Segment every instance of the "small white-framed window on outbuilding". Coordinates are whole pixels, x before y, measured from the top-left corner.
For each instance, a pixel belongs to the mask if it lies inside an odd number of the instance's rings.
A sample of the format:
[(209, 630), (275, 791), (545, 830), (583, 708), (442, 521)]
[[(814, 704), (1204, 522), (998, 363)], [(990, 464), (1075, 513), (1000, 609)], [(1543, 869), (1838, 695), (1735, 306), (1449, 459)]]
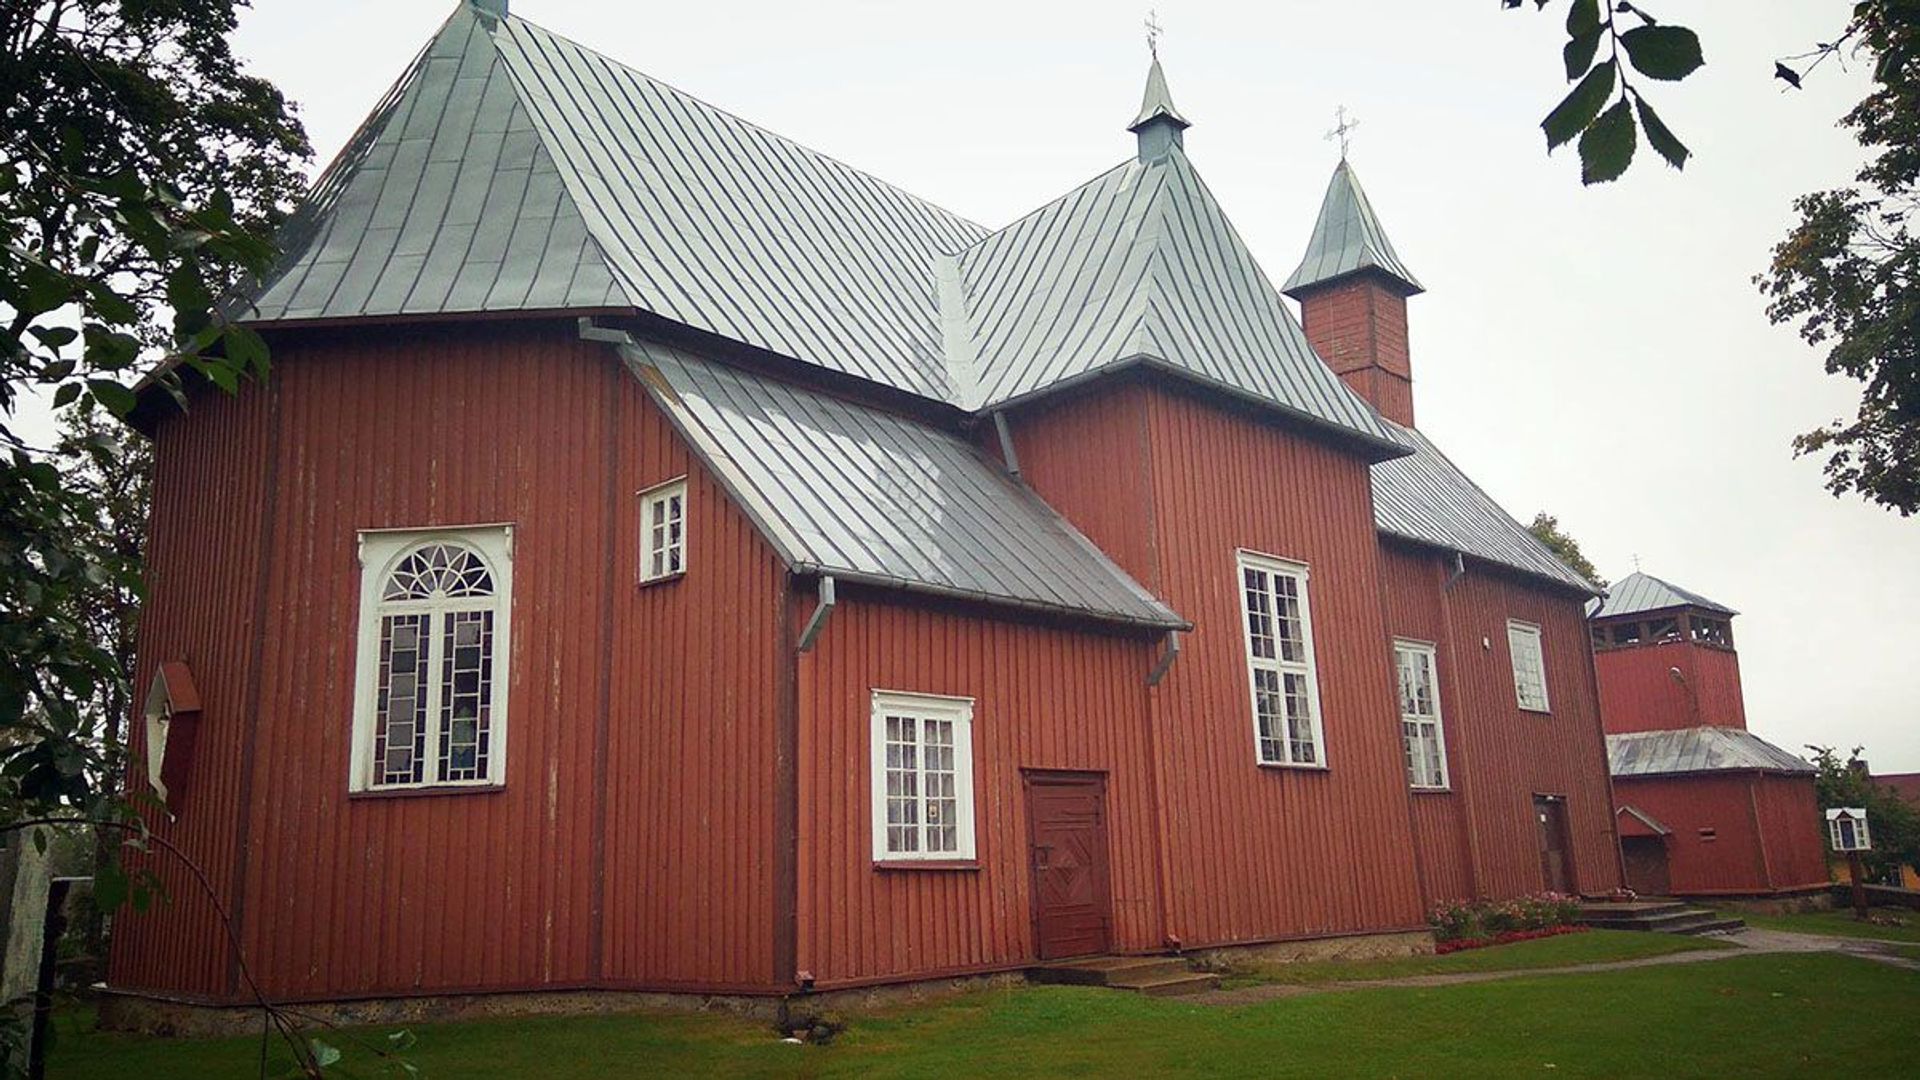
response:
[(1508, 620), (1507, 634), (1517, 705), (1523, 710), (1545, 713), (1550, 711), (1541, 629), (1538, 625), (1518, 620)]
[(1257, 759), (1261, 764), (1312, 767), (1326, 766), (1313, 646), (1306, 564), (1242, 550), (1237, 556), (1238, 582), (1244, 620), (1242, 628), (1248, 662), (1252, 713)]
[(1837, 852), (1851, 852), (1872, 850), (1866, 810), (1862, 808), (1834, 808), (1826, 811), (1831, 849)]
[(682, 477), (640, 492), (640, 581), (644, 583), (668, 579), (684, 574), (686, 569), (686, 479)]
[(502, 784), (505, 774), (513, 533), (509, 524), (452, 528), (369, 530), (358, 535), (362, 570), (350, 789), (356, 791)]
[(1410, 787), (1424, 790), (1443, 790), (1449, 787), (1441, 709), (1438, 692), (1435, 646), (1423, 642), (1396, 639), (1394, 646), (1405, 762)]
[(973, 699), (876, 690), (872, 693), (870, 730), (873, 854), (875, 861), (968, 860), (975, 858), (972, 734)]

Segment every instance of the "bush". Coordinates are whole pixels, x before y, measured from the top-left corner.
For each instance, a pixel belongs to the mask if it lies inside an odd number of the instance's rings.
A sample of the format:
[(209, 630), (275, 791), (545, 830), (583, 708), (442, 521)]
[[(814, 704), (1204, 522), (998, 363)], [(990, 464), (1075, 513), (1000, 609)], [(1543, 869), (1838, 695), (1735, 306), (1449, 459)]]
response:
[(1571, 925), (1578, 916), (1579, 904), (1573, 897), (1548, 892), (1502, 900), (1448, 901), (1435, 906), (1428, 916), (1438, 942), (1486, 939), (1513, 932), (1541, 930)]

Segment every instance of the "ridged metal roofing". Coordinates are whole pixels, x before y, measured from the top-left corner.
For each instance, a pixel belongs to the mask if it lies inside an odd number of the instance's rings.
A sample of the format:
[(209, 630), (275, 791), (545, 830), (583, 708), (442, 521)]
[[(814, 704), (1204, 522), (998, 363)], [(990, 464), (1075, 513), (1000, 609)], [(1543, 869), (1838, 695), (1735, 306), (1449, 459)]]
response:
[(1183, 127), (1191, 126), (1189, 122), (1181, 115), (1173, 103), (1161, 65), (1156, 56), (1152, 61), (1140, 111), (1128, 129), (1135, 130), (1156, 117), (1163, 116)]
[(1303, 289), (1366, 269), (1375, 269), (1399, 281), (1409, 296), (1425, 290), (1396, 254), (1349, 163), (1342, 157), (1331, 178), (1304, 258), (1282, 288), (1288, 295), (1295, 296)]
[(621, 349), (681, 432), (794, 570), (917, 591), (1162, 628), (1182, 628), (1188, 624), (1139, 585), (1037, 496), (964, 441), (918, 422), (645, 341)]
[(1699, 727), (1607, 735), (1610, 772), (1615, 777), (1647, 776), (1720, 771), (1764, 771), (1811, 774), (1817, 771), (1811, 763), (1743, 729), (1718, 727)]
[(1413, 454), (1372, 465), (1374, 507), (1377, 528), (1382, 532), (1479, 558), (1593, 594), (1598, 592), (1594, 585), (1568, 567), (1451, 462), (1418, 430), (1388, 423)]
[[(290, 257), (257, 297), (259, 321), (569, 309), (637, 309), (758, 348), (964, 408), (986, 408), (1128, 363), (1156, 364), (1396, 451), (1371, 409), (1326, 370), (1183, 153), (1123, 165), (995, 234), (519, 19), (482, 14), (463, 3), (326, 174), (287, 236)], [(1177, 119), (1156, 62), (1147, 93), (1147, 111)]]
[(972, 372), (975, 389), (962, 406), (985, 410), (1131, 362), (1155, 365), (1373, 441), (1395, 453), (1393, 435), (1371, 406), (1345, 386), (1319, 358), (1182, 150), (1176, 147), (1151, 163), (1127, 161), (967, 249), (952, 272), (965, 316), (947, 335), (958, 370)]
[(1589, 618), (1603, 618), (1683, 607), (1694, 607), (1730, 616), (1737, 614), (1734, 610), (1653, 576), (1636, 571), (1610, 586), (1607, 597), (1589, 604)]

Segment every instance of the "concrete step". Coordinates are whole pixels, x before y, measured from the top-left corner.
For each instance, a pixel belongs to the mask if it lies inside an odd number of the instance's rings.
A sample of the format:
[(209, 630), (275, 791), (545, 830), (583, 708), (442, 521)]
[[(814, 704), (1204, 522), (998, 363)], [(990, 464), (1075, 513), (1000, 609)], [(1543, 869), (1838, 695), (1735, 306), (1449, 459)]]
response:
[(1207, 992), (1218, 988), (1221, 979), (1216, 975), (1185, 970), (1181, 973), (1142, 979), (1116, 980), (1107, 984), (1110, 988), (1130, 991), (1149, 996), (1182, 996)]
[(1736, 917), (1715, 917), (1674, 932), (1689, 935), (1727, 934), (1744, 932), (1747, 928), (1744, 920)]
[[(1644, 908), (1638, 911), (1599, 911), (1583, 912), (1580, 923), (1594, 928), (1688, 934), (1723, 932), (1744, 929), (1744, 922), (1736, 918), (1728, 918), (1715, 911), (1685, 907), (1682, 903)], [(1606, 905), (1623, 909), (1627, 905)]]

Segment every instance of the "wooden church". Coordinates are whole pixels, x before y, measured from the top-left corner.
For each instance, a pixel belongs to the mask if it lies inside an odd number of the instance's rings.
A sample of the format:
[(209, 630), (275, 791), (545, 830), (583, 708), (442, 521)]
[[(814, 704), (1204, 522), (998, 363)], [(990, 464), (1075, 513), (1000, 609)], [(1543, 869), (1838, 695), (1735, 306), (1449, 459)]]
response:
[[(1045, 958), (1368, 938), (1418, 945), (1431, 903), (1459, 897), (1616, 890), (1622, 879), (1583, 603), (1593, 594), (1416, 428), (1405, 304), (1420, 291), (1344, 160), (1333, 173), (1304, 261), (1277, 289), (1202, 181), (1157, 60), (1122, 162), (1007, 226), (980, 226), (483, 2), (458, 7), (315, 187), (247, 316), (273, 346), (273, 375), (233, 397), (199, 387), (185, 411), (152, 394), (137, 415), (158, 456), (139, 678), (154, 688), (139, 750), (167, 787), (162, 833), (206, 869), (253, 976), (277, 1000), (321, 1001), (507, 991), (634, 990), (765, 996), (1019, 970)], [(116, 928), (109, 983), (120, 994), (218, 1006), (248, 999), (218, 914), (176, 866), (156, 863), (174, 899)]]

